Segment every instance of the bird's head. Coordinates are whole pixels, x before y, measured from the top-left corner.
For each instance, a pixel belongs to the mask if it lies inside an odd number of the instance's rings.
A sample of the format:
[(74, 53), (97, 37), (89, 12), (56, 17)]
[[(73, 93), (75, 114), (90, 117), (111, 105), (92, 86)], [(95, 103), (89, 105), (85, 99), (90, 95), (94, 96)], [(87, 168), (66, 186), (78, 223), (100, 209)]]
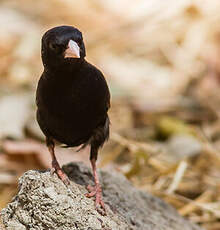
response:
[(79, 63), (83, 60), (86, 55), (85, 47), (84, 44), (82, 34), (79, 30), (71, 26), (59, 26), (53, 28), (49, 30), (43, 35), (42, 40), (42, 44), (41, 51), (42, 59), (44, 66), (46, 66), (50, 68), (55, 68), (67, 65), (72, 65), (78, 63)]

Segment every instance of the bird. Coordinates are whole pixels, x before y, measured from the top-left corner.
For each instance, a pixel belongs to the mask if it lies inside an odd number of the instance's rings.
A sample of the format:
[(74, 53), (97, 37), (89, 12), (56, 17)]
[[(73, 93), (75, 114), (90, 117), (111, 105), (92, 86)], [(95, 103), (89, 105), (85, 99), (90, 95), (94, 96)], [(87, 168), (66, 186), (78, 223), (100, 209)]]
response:
[(102, 194), (102, 190), (97, 172), (96, 162), (99, 150), (108, 139), (110, 122), (108, 112), (110, 105), (110, 93), (108, 85), (104, 76), (100, 70), (93, 65), (86, 61), (86, 50), (82, 34), (76, 27), (65, 25), (61, 25), (50, 29), (43, 34), (41, 41), (41, 57), (44, 69), (42, 74), (38, 82), (36, 93), (36, 102), (37, 108), (36, 117), (40, 128), (45, 136), (47, 146), (52, 159), (52, 163), (51, 172), (57, 174), (64, 184), (68, 186), (70, 182), (67, 176), (63, 171), (57, 160), (55, 153), (55, 144), (63, 144), (67, 147), (75, 147), (80, 146), (80, 149), (90, 145), (90, 160), (95, 184), (94, 188), (88, 184), (86, 197), (95, 197), (95, 203), (96, 209), (100, 209), (105, 213), (105, 206)]

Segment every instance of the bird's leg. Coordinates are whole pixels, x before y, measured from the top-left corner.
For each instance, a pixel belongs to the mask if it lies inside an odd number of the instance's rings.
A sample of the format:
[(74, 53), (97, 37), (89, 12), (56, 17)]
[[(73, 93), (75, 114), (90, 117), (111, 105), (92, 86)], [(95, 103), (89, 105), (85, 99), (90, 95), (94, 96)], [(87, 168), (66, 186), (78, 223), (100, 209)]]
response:
[[(96, 167), (97, 153), (98, 152), (96, 148), (91, 147), (90, 159), (92, 167), (93, 174), (94, 178), (95, 186), (93, 187), (89, 185), (88, 184), (87, 188), (89, 192), (89, 193), (86, 194), (87, 197), (91, 197), (95, 196), (95, 199), (96, 209), (104, 215), (106, 214), (105, 206), (103, 201), (102, 198), (102, 189), (99, 180)], [(99, 208), (100, 206), (103, 210), (102, 212)]]
[(51, 174), (56, 173), (61, 180), (62, 180), (65, 185), (69, 185), (70, 183), (68, 178), (61, 168), (56, 158), (54, 150), (55, 146), (54, 141), (50, 139), (47, 138), (46, 140), (47, 146), (52, 158), (52, 165)]

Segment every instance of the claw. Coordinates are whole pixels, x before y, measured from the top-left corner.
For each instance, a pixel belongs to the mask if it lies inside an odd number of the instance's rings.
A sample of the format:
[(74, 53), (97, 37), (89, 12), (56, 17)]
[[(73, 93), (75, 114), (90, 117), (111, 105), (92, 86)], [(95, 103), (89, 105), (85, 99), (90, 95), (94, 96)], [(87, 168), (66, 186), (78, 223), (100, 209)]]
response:
[(89, 186), (88, 184), (87, 189), (90, 193), (94, 191), (95, 191), (95, 187), (94, 187), (90, 185)]
[(95, 202), (96, 210), (102, 215), (106, 215), (106, 211), (104, 203), (102, 199), (102, 190), (100, 185), (98, 176), (96, 168), (97, 150), (98, 149), (91, 146), (91, 152), (90, 159), (92, 167), (93, 174), (94, 178), (95, 186), (93, 187), (89, 185), (88, 184), (87, 189), (89, 193), (86, 194), (87, 197), (91, 197), (95, 196)]
[(90, 192), (86, 194), (86, 197), (90, 198), (95, 196), (95, 202), (96, 210), (102, 215), (106, 215), (106, 211), (104, 203), (102, 199), (102, 190), (100, 186), (101, 185), (97, 185), (93, 187), (89, 185), (87, 186), (87, 190)]
[(68, 178), (59, 165), (59, 164), (56, 163), (58, 162), (53, 162), (52, 165), (51, 174), (52, 174), (56, 173), (58, 177), (62, 180), (62, 181), (67, 187), (70, 183), (70, 182)]
[(54, 150), (55, 145), (53, 140), (52, 139), (47, 137), (46, 140), (47, 146), (52, 158), (52, 167), (50, 172), (52, 176), (55, 172), (57, 174), (59, 178), (63, 181), (63, 182), (67, 187), (70, 183), (70, 182), (68, 178), (61, 168), (56, 158)]

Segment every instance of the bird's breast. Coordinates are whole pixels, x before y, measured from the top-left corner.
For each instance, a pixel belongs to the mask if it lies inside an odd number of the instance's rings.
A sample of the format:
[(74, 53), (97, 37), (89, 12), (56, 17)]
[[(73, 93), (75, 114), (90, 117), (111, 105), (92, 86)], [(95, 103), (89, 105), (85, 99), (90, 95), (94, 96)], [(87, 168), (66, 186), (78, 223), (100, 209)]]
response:
[[(41, 91), (40, 95), (37, 95), (38, 107), (38, 112), (43, 124), (51, 134), (57, 137), (58, 141), (68, 144), (72, 139), (72, 141), (89, 136), (93, 130), (98, 124), (106, 115), (106, 104), (104, 92), (102, 92), (102, 88), (100, 88), (98, 81), (91, 81), (87, 79), (81, 79), (77, 81), (73, 78), (72, 81), (55, 81), (41, 82), (39, 86)], [(59, 137), (66, 138), (66, 139), (59, 140)]]

